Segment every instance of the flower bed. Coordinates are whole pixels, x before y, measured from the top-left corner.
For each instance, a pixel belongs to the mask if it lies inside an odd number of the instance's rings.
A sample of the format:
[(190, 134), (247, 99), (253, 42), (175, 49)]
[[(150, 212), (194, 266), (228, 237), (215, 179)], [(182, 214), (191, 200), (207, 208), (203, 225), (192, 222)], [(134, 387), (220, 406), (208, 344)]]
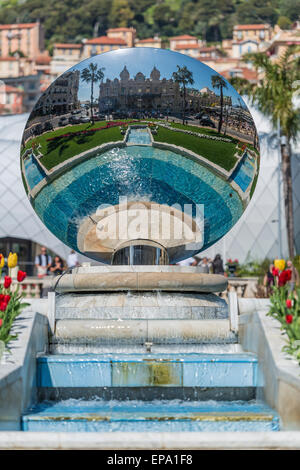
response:
[(61, 138), (65, 138), (73, 136), (88, 135), (92, 135), (94, 132), (103, 130), (108, 129), (112, 127), (117, 127), (126, 125), (131, 123), (135, 123), (137, 121), (130, 121), (125, 123), (121, 121), (119, 122), (109, 122), (104, 126), (103, 126), (96, 128), (83, 130), (75, 132), (71, 132), (57, 136), (46, 139), (47, 143), (49, 141), (57, 140)]
[(181, 132), (186, 134), (189, 135), (197, 136), (198, 137), (212, 140), (216, 141), (227, 142), (232, 142), (232, 139), (227, 138), (223, 137), (213, 136), (206, 134), (195, 132), (188, 130), (176, 128), (166, 124), (160, 123), (159, 124), (159, 125), (175, 132)]
[[(23, 308), (29, 305), (29, 304), (21, 302), (25, 295), (23, 291), (19, 292), (20, 283), (26, 278), (26, 273), (19, 270), (17, 276), (18, 285), (16, 290), (12, 291), (11, 289), (12, 279), (10, 275), (4, 277), (4, 282), (0, 286), (0, 341), (6, 346), (10, 340), (15, 339), (18, 335), (11, 335), (11, 328), (15, 319), (21, 312)], [(14, 268), (17, 264), (17, 255), (10, 253), (8, 257), (7, 263), (9, 270), (9, 275), (12, 268)], [(5, 261), (3, 255), (0, 254), (0, 280), (1, 278), (2, 271)]]
[(273, 317), (279, 321), (281, 325), (281, 330), (288, 336), (288, 344), (282, 349), (297, 359), (300, 365), (300, 288), (295, 289), (295, 292), (289, 283), (291, 280), (291, 269), (285, 269), (284, 260), (275, 260), (274, 265), (273, 274), (277, 279), (277, 284), (273, 289), (271, 297), (270, 295), (271, 306), (268, 315)]
[(300, 365), (300, 289), (297, 288), (296, 295), (291, 294), (287, 286), (274, 288), (272, 296), (270, 297), (271, 305), (268, 315), (269, 315), (277, 319), (281, 325), (281, 330), (288, 336), (288, 344), (282, 349), (298, 360)]

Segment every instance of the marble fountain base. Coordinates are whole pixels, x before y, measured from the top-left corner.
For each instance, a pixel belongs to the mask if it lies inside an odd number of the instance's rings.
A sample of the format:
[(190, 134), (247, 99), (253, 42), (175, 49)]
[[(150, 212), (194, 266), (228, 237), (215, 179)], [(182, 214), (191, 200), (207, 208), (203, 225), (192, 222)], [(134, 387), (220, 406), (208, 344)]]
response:
[(106, 345), (139, 345), (148, 348), (154, 345), (222, 343), (237, 343), (237, 335), (231, 325), (227, 303), (217, 295), (227, 287), (227, 280), (224, 276), (200, 273), (198, 267), (160, 266), (87, 266), (74, 269), (71, 273), (54, 280), (56, 294), (53, 303), (53, 328), (51, 342), (51, 348), (54, 353), (67, 352), (69, 347), (77, 346), (88, 351), (98, 352)]

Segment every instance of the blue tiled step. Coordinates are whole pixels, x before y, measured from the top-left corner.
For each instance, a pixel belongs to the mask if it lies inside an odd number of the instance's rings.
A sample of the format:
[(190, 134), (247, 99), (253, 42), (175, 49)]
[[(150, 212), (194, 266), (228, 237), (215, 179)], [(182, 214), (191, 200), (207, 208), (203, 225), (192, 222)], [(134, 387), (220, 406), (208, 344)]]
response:
[(133, 401), (120, 402), (112, 401), (95, 401), (68, 400), (56, 403), (42, 403), (22, 417), (22, 426), (24, 431), (28, 431), (103, 432), (113, 431), (156, 432), (235, 431), (279, 431), (279, 423), (278, 416), (268, 407), (260, 403), (226, 402), (183, 402), (176, 400), (167, 402), (161, 401), (156, 401), (148, 403)]
[(82, 388), (93, 387), (245, 387), (257, 387), (257, 360), (254, 355), (245, 353), (237, 354), (180, 354), (126, 354), (114, 355), (110, 354), (68, 355), (54, 355), (42, 356), (37, 359), (37, 384), (39, 388), (47, 387), (68, 388), (78, 387)]

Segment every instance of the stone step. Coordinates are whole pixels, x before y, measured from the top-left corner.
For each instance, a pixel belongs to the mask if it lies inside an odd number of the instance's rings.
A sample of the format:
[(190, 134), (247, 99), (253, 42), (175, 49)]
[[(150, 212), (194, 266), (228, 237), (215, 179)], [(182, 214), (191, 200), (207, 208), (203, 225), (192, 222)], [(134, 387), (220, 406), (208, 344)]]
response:
[(100, 346), (107, 344), (128, 344), (143, 344), (147, 342), (155, 344), (188, 344), (211, 343), (233, 343), (237, 342), (237, 336), (234, 332), (230, 331), (230, 325), (229, 320), (140, 320), (120, 320), (78, 319), (74, 320), (68, 319), (57, 320), (55, 326), (55, 333), (51, 340), (52, 344), (97, 344)]
[(80, 355), (45, 355), (37, 358), (37, 387), (42, 388), (73, 388), (128, 387), (205, 387), (209, 388), (226, 387), (256, 387), (258, 383), (258, 368), (256, 356), (247, 353), (235, 354), (129, 354), (123, 354), (117, 355), (108, 354)]
[(172, 401), (168, 403), (164, 402), (106, 402), (101, 400), (97, 401), (70, 400), (57, 403), (42, 403), (22, 417), (22, 431), (85, 432), (109, 432), (113, 431), (126, 432), (160, 432), (239, 431), (279, 431), (279, 417), (269, 408), (264, 405), (256, 403), (201, 402), (187, 402)]
[(209, 319), (221, 319), (228, 318), (228, 307), (225, 300), (214, 294), (205, 294), (189, 292), (144, 292), (131, 291), (127, 292), (110, 293), (80, 294), (66, 294), (56, 296), (55, 307), (55, 315), (56, 319), (167, 319), (188, 319), (192, 320)]

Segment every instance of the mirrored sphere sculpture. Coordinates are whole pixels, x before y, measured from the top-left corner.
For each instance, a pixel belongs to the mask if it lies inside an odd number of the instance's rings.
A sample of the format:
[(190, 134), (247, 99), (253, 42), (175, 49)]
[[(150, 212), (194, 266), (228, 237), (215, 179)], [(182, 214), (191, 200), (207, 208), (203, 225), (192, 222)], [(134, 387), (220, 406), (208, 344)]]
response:
[(254, 192), (259, 170), (259, 150), (257, 132), (249, 110), (241, 97), (223, 77), (196, 59), (163, 49), (133, 48), (114, 51), (91, 57), (73, 67), (55, 80), (38, 100), (27, 122), (22, 139), (21, 166), (24, 187), (34, 209), (50, 231), (71, 248), (93, 259), (108, 263), (127, 262), (146, 264), (151, 260), (156, 264), (172, 263), (191, 256), (212, 245), (229, 231), (243, 213)]

